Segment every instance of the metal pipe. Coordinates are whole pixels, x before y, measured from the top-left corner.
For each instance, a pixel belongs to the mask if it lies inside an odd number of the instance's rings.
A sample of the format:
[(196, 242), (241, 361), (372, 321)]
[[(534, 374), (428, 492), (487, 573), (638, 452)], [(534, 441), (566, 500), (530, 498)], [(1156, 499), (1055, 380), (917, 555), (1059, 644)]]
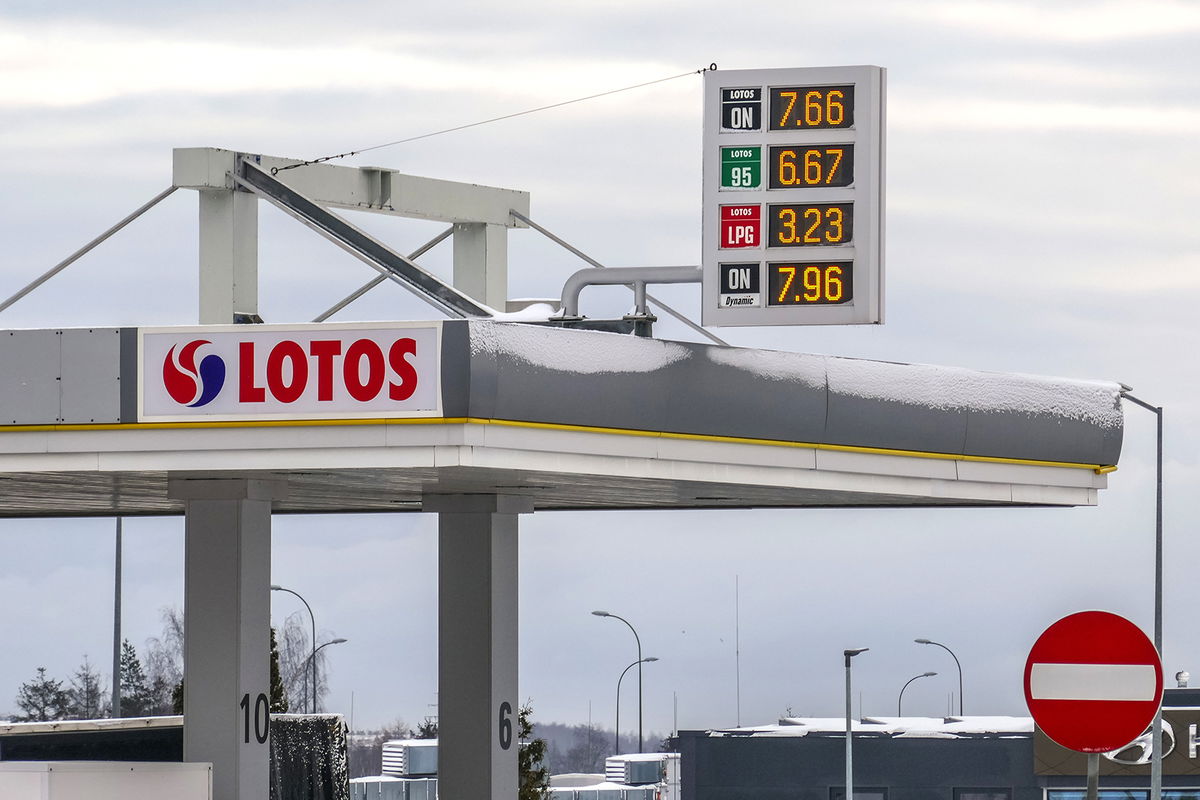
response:
[(179, 187), (171, 186), (162, 192), (72, 254), (19, 291), (0, 304), (0, 312), (2, 312), (100, 244), (174, 192)]
[(952, 650), (945, 645), (928, 639), (921, 638), (913, 640), (915, 643), (924, 644), (931, 644), (940, 647), (950, 653), (956, 664), (959, 680), (959, 717), (963, 716), (963, 684), (961, 664)]
[[(294, 591), (278, 585), (270, 585), (271, 591), (282, 591), (292, 594), (301, 600), (310, 614), (310, 619), (312, 623), (312, 639), (311, 643), (312, 649), (309, 659), (312, 666), (311, 670), (306, 670), (306, 672), (312, 671), (313, 684), (312, 693), (314, 711), (315, 709), (315, 698), (316, 694), (315, 683), (315, 661), (313, 658), (316, 652), (315, 617), (310, 606), (304, 598), (298, 593)], [(308, 692), (305, 692), (305, 701), (306, 707), (308, 702)]]
[(110, 717), (115, 718), (120, 718), (121, 695), (120, 686), (121, 625), (122, 555), (122, 536), (123, 520), (119, 515), (116, 519), (115, 540), (114, 602), (113, 649), (113, 663)]
[[(1162, 637), (1163, 621), (1163, 555), (1162, 506), (1163, 484), (1162, 473), (1163, 451), (1163, 408), (1146, 402), (1132, 395), (1128, 387), (1122, 386), (1121, 396), (1150, 411), (1156, 415), (1156, 508), (1154, 586), (1154, 645), (1161, 659), (1163, 643)], [(1162, 783), (1162, 713), (1161, 703), (1152, 725), (1151, 793), (1150, 800), (1161, 800)]]
[(916, 680), (925, 677), (937, 676), (937, 672), (926, 672), (909, 679), (903, 686), (898, 697), (897, 716), (902, 718), (902, 700), (904, 692), (911, 683)]
[[(536, 223), (520, 212), (510, 209), (510, 214), (516, 219), (524, 223), (583, 260), (599, 269), (606, 269), (604, 265), (584, 253)], [(652, 295), (647, 294), (647, 299), (658, 307), (690, 328), (716, 344), (724, 346), (730, 346), (728, 342), (715, 335)]]
[(846, 724), (845, 747), (845, 781), (844, 800), (853, 800), (852, 734), (852, 724), (851, 659), (855, 656), (870, 649), (868, 648), (844, 649), (845, 665), (845, 716)]
[(642, 669), (641, 665), (644, 661), (641, 650), (640, 639), (636, 630), (629, 621), (617, 615), (604, 611), (593, 611), (592, 615), (603, 617), (609, 617), (617, 619), (627, 625), (635, 637), (635, 641), (637, 646), (638, 663), (639, 703), (639, 753), (642, 752), (643, 746), (642, 723)]
[(314, 681), (313, 690), (313, 707), (311, 713), (318, 713), (317, 704), (317, 689), (316, 685), (317, 675), (317, 666), (316, 655), (327, 646), (339, 644), (349, 641), (344, 638), (336, 638), (315, 648), (309, 657), (312, 663), (312, 672)]
[(660, 267), (594, 268), (580, 270), (568, 277), (562, 292), (562, 315), (566, 318), (578, 318), (579, 296), (584, 287), (594, 285), (635, 285), (635, 296), (637, 296), (636, 284), (642, 283), (641, 302), (643, 307), (648, 296), (645, 292), (645, 284), (650, 283), (666, 284), (671, 283), (699, 283), (702, 279), (702, 269), (696, 266), (666, 266)]

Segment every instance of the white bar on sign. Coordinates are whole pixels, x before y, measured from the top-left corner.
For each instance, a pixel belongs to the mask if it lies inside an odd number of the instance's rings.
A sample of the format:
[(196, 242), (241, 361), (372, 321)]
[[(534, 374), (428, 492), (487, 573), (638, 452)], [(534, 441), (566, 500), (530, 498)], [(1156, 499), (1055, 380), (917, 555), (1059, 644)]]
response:
[(1154, 665), (1035, 663), (1032, 667), (1030, 679), (1030, 691), (1033, 699), (1059, 700), (1142, 701), (1154, 701), (1157, 681)]

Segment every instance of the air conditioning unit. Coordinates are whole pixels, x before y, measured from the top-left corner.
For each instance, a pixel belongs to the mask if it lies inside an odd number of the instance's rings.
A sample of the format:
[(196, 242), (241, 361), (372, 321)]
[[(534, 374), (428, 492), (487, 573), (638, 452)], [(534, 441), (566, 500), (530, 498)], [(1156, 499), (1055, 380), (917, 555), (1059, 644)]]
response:
[(637, 754), (607, 757), (605, 764), (606, 781), (628, 785), (641, 785), (661, 782), (666, 779), (666, 756), (674, 754), (654, 753), (656, 754)]
[(393, 740), (384, 743), (382, 751), (382, 774), (397, 777), (422, 776), (432, 776), (437, 774), (438, 768), (437, 746), (439, 742), (435, 739), (416, 739), (414, 740)]

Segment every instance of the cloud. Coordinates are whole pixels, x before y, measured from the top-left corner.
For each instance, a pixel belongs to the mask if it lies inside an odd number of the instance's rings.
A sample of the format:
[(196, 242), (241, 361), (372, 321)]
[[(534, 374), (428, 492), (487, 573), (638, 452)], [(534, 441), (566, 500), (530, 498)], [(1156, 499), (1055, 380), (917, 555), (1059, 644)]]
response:
[(1110, 43), (1124, 40), (1180, 36), (1200, 30), (1200, 8), (1193, 3), (1170, 0), (1144, 0), (1134, 3), (1123, 0), (1111, 0), (1102, 3), (988, 2), (942, 2), (902, 5), (902, 13), (931, 25), (938, 25), (975, 35), (999, 38), (1012, 42), (1035, 40), (1066, 43)]
[(74, 23), (51, 26), (9, 20), (0, 31), (1, 68), (4, 79), (0, 84), (0, 108), (79, 106), (144, 95), (181, 93), (196, 96), (248, 95), (299, 91), (351, 91), (355, 93), (436, 88), (448, 100), (458, 99), (466, 122), (474, 121), (484, 110), (464, 104), (468, 96), (478, 99), (481, 92), (499, 97), (553, 103), (673, 75), (672, 69), (647, 59), (616, 64), (582, 58), (563, 65), (528, 56), (510, 57), (481, 70), (476, 61), (448, 59), (427, 38), (406, 33), (277, 45), (97, 23)]

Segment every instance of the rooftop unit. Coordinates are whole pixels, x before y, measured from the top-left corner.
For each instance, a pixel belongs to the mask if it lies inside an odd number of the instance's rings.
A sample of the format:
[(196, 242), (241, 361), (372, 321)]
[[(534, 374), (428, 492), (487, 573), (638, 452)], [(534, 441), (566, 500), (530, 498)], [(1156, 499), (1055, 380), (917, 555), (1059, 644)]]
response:
[(393, 740), (384, 743), (382, 750), (382, 775), (396, 777), (423, 776), (436, 776), (438, 771), (438, 739), (418, 739), (416, 740)]

